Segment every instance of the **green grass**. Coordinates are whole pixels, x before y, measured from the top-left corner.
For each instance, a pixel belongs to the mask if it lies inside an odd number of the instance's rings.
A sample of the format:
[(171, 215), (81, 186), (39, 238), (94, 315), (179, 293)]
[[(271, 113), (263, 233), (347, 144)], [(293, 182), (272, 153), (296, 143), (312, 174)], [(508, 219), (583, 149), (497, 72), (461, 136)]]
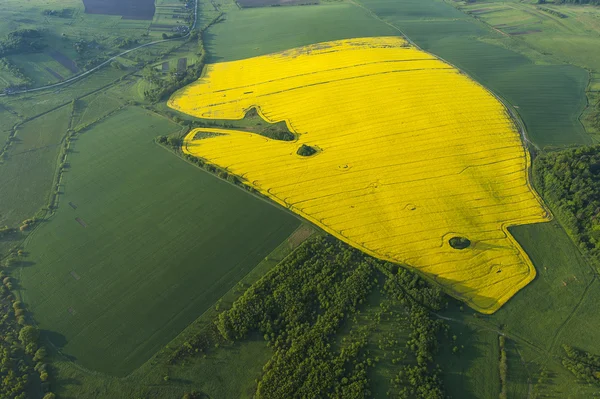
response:
[(205, 47), (209, 54), (208, 62), (228, 61), (276, 52), (303, 45), (339, 39), (376, 36), (391, 36), (399, 34), (394, 29), (372, 18), (363, 10), (349, 3), (327, 3), (315, 6), (291, 7), (273, 7), (233, 10), (227, 13), (225, 22), (216, 24), (205, 33)]
[[(103, 374), (82, 372), (80, 368), (64, 357), (59, 355), (54, 357), (54, 363), (59, 390), (57, 392), (61, 398), (77, 399), (96, 398), (100, 391), (104, 397), (155, 397), (180, 399), (184, 392), (189, 391), (193, 387), (215, 398), (250, 398), (255, 391), (255, 379), (259, 378), (263, 366), (273, 354), (262, 340), (253, 339), (208, 351), (207, 357), (201, 356), (187, 358), (181, 363), (167, 366), (166, 359), (171, 351), (175, 350), (196, 333), (203, 331), (210, 325), (221, 310), (231, 307), (232, 303), (251, 285), (257, 281), (282, 260), (300, 243), (296, 238), (296, 232), (312, 227), (303, 225), (277, 247), (233, 287), (219, 299), (219, 311), (215, 305), (209, 308), (163, 349), (158, 352), (148, 361), (125, 378), (118, 378)], [(170, 384), (163, 380), (167, 374), (170, 378)]]
[[(218, 299), (288, 235), (300, 223), (294, 217), (187, 163), (153, 142), (155, 136), (174, 132), (179, 126), (137, 108), (130, 108), (107, 119), (86, 132), (75, 142), (74, 151), (69, 157), (70, 168), (64, 177), (64, 191), (57, 214), (38, 229), (26, 245), (33, 266), (21, 269), (22, 296), (52, 342), (84, 367), (114, 375), (126, 375), (143, 363)], [(83, 227), (75, 218), (81, 218), (88, 227)], [(81, 278), (73, 278), (71, 271)]]
[(58, 156), (61, 150), (62, 141), (67, 132), (71, 111), (70, 106), (65, 106), (19, 126), (15, 139), (6, 153), (4, 161), (0, 166), (0, 221), (0, 225), (18, 226), (23, 220), (33, 217), (39, 210), (47, 204), (55, 176), (55, 169)]
[(479, 40), (483, 38), (498, 38), (499, 34), (440, 0), (407, 0), (402, 2), (390, 0), (364, 0), (360, 2), (385, 20), (401, 29), (408, 37), (425, 50), (443, 58), (462, 69), (481, 83), (516, 107), (526, 125), (529, 138), (540, 147), (553, 146), (566, 146), (576, 144), (589, 144), (591, 140), (584, 130), (578, 119), (586, 104), (585, 91), (589, 74), (583, 69), (567, 65), (539, 65), (515, 51)]
[(96, 121), (119, 108), (123, 106), (124, 102), (110, 91), (103, 91), (96, 94), (91, 95), (78, 100), (76, 107), (78, 111), (74, 117), (73, 128), (77, 129), (79, 127), (88, 125)]
[[(122, 71), (112, 68), (104, 68), (80, 80), (68, 85), (48, 91), (41, 91), (18, 95), (0, 98), (0, 105), (9, 108), (20, 115), (24, 119), (29, 118), (33, 118), (52, 109), (69, 103), (75, 98), (79, 98), (113, 83), (125, 75), (129, 71)], [(0, 125), (4, 126), (4, 121), (0, 121)]]
[(592, 275), (592, 270), (560, 225), (555, 222), (514, 227), (510, 230), (532, 260), (537, 272), (537, 278), (518, 293), (502, 308), (493, 317), (494, 321), (499, 326), (504, 323), (506, 332), (516, 335), (545, 350), (550, 351), (562, 323), (569, 318), (573, 310), (579, 302)]
[(500, 350), (498, 340), (498, 333), (487, 329), (458, 323), (450, 322), (450, 329), (449, 336), (457, 336), (456, 347), (465, 346), (459, 353), (452, 353), (452, 345), (442, 346), (437, 360), (442, 368), (445, 388), (451, 397), (467, 399), (484, 398), (497, 398), (500, 392), (499, 365)]
[(589, 287), (578, 306), (574, 309), (571, 318), (566, 321), (563, 327), (557, 334), (557, 341), (556, 354), (564, 354), (560, 348), (562, 344), (568, 344), (591, 352), (600, 356), (600, 342), (598, 341), (596, 333), (600, 327), (600, 317), (598, 317), (598, 305), (600, 298), (600, 284), (596, 278)]
[[(63, 80), (71, 76), (71, 72), (45, 53), (36, 53), (32, 54), (22, 54), (11, 56), (9, 57), (12, 62), (23, 71), (24, 74), (32, 79), (33, 83), (33, 87), (41, 86), (55, 83)], [(50, 72), (45, 68), (48, 68), (60, 75), (64, 79), (61, 79)]]

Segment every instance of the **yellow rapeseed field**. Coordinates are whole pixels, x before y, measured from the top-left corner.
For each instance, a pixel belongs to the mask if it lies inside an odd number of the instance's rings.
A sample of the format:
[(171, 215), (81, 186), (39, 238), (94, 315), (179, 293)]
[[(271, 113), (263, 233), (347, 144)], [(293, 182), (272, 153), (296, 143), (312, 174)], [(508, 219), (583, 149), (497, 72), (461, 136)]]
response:
[[(492, 313), (535, 277), (535, 270), (527, 255), (506, 229), (510, 226), (548, 221), (549, 215), (528, 181), (529, 156), (522, 144), (519, 133), (504, 107), (492, 94), (450, 65), (396, 37), (382, 37), (327, 42), (249, 59), (208, 65), (202, 79), (176, 93), (169, 102), (170, 107), (201, 118), (241, 119), (252, 106), (269, 122), (285, 121), (298, 140), (291, 142), (272, 140), (253, 133), (223, 129), (195, 129), (186, 137), (183, 148), (185, 152), (202, 158), (243, 178), (247, 184), (349, 244), (373, 256), (412, 267), (441, 285), (449, 293), (482, 313)], [(472, 246), (461, 250), (449, 246), (449, 239), (456, 236), (469, 238)], [(316, 148), (318, 152), (308, 158), (297, 155), (296, 150), (303, 144)], [(210, 137), (197, 137), (198, 132), (221, 133)]]

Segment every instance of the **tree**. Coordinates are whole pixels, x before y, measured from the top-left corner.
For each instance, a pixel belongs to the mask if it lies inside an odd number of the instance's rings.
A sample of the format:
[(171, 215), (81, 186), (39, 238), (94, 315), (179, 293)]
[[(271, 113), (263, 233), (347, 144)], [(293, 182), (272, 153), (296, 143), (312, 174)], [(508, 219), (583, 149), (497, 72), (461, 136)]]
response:
[(25, 326), (20, 330), (19, 334), (19, 338), (23, 345), (26, 346), (32, 343), (37, 344), (37, 341), (39, 337), (39, 331), (36, 327), (32, 326)]

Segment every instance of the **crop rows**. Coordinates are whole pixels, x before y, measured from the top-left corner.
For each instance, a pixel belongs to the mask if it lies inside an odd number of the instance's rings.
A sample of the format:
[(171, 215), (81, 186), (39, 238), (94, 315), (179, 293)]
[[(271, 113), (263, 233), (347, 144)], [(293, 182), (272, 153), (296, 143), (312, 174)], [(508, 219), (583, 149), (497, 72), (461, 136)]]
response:
[[(522, 145), (518, 132), (503, 106), (494, 96), (455, 68), (395, 37), (384, 37), (331, 42), (249, 59), (210, 65), (202, 79), (177, 93), (169, 102), (170, 107), (203, 118), (240, 119), (254, 106), (268, 122), (285, 121), (298, 138), (295, 142), (276, 141), (247, 132), (218, 129), (200, 129), (192, 131), (185, 140), (184, 151), (204, 159), (242, 177), (257, 190), (350, 244), (376, 257), (410, 266), (442, 285), (447, 291), (481, 312), (492, 313), (535, 277), (535, 270), (526, 254), (507, 231), (508, 226), (546, 221), (550, 217), (528, 182), (529, 155)], [(459, 250), (449, 246), (449, 237), (466, 237), (472, 243), (467, 249)], [(297, 156), (296, 151), (303, 144), (316, 148), (318, 153), (309, 157)], [(224, 134), (206, 140), (193, 140), (199, 130)]]

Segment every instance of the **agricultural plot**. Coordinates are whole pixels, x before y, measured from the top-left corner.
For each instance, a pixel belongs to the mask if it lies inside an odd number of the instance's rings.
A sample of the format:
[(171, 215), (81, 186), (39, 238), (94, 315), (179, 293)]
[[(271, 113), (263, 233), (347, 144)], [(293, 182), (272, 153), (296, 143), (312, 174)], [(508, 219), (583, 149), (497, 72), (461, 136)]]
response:
[(154, 0), (83, 0), (86, 13), (91, 14), (118, 15), (126, 19), (150, 20), (153, 18), (155, 10)]
[(315, 7), (275, 7), (246, 9), (242, 11), (235, 9), (227, 13), (226, 21), (213, 26), (204, 34), (208, 62), (237, 60), (284, 50), (294, 47), (327, 41), (360, 37), (398, 35), (397, 30), (373, 18), (365, 11), (348, 3), (325, 3)]
[(19, 126), (15, 138), (5, 154), (4, 161), (0, 166), (0, 225), (7, 225), (15, 228), (24, 220), (32, 217), (38, 211), (47, 204), (54, 179), (57, 159), (61, 149), (61, 143), (67, 132), (71, 111), (70, 106), (65, 106)]
[(521, 54), (506, 47), (489, 43), (505, 37), (442, 1), (407, 0), (403, 1), (383, 0), (362, 0), (361, 4), (389, 23), (397, 27), (420, 47), (437, 55), (463, 70), (514, 106), (526, 125), (529, 140), (540, 147), (559, 147), (591, 143), (591, 138), (585, 131), (578, 118), (586, 106), (585, 91), (589, 76), (585, 69), (563, 64), (543, 65), (535, 63)]
[(124, 102), (113, 93), (110, 91), (104, 91), (97, 94), (92, 95), (76, 101), (75, 111), (73, 120), (72, 127), (76, 129), (91, 124), (110, 113), (123, 106)]
[[(247, 132), (207, 128), (192, 130), (185, 139), (184, 151), (231, 171), (265, 195), (318, 225), (330, 233), (373, 256), (414, 267), (478, 311), (491, 314), (535, 277), (535, 271), (528, 257), (506, 229), (510, 226), (548, 221), (548, 214), (528, 182), (529, 155), (522, 146), (519, 133), (502, 104), (488, 92), (451, 66), (395, 37), (387, 37), (322, 43), (246, 60), (210, 65), (202, 79), (174, 95), (168, 106), (201, 118), (241, 119), (250, 108), (255, 107), (268, 122), (286, 121), (288, 128), (299, 136), (295, 142), (271, 140)], [(452, 244), (458, 237), (465, 237), (471, 242), (464, 248)], [(197, 137), (198, 132), (218, 133), (213, 138)], [(300, 149), (313, 149), (304, 155)]]
[(25, 247), (33, 266), (21, 269), (20, 282), (24, 289), (21, 293), (49, 340), (84, 367), (122, 377), (137, 368), (199, 316), (252, 269), (300, 224), (296, 218), (181, 160), (153, 142), (154, 136), (176, 132), (180, 127), (167, 120), (137, 108), (127, 108), (88, 129), (76, 141), (68, 159), (70, 167), (64, 176), (59, 208), (54, 216), (35, 231)]
[(238, 0), (237, 3), (243, 8), (261, 7), (280, 6), (307, 5), (314, 5), (319, 4), (319, 0)]
[(55, 83), (64, 79), (72, 74), (72, 72), (48, 54), (44, 53), (38, 53), (34, 54), (27, 54), (17, 55), (9, 57), (12, 62), (23, 71), (26, 76), (30, 77), (35, 85), (41, 85)]

